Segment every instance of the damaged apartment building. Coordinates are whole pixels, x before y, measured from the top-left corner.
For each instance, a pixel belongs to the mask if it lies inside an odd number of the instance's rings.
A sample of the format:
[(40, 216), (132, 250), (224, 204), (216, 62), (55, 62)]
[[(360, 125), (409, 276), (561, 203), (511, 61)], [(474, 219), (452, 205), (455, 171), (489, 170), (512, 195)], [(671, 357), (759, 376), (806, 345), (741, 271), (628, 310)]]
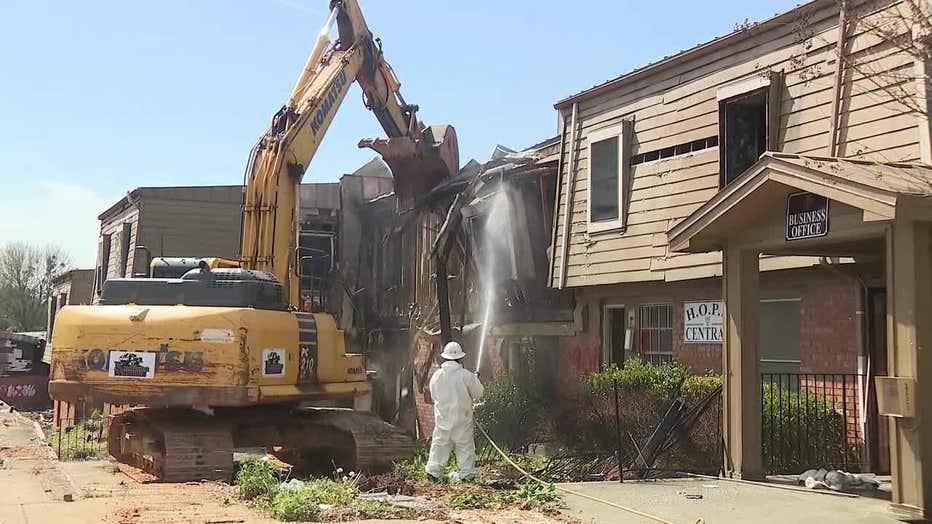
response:
[[(518, 376), (534, 372), (556, 380), (558, 337), (577, 333), (581, 319), (572, 302), (572, 293), (547, 288), (549, 239), (555, 199), (558, 138), (552, 138), (519, 153), (499, 147), (487, 163), (470, 162), (455, 176), (441, 183), (415, 205), (405, 207), (394, 196), (390, 169), (376, 158), (336, 182), (300, 185), (297, 251), (302, 301), (308, 310), (332, 313), (345, 334), (348, 349), (367, 353), (368, 367), (377, 371), (376, 409), (386, 418), (421, 434), (429, 433), (433, 422), (426, 384), (442, 342), (442, 309), (449, 314), (449, 332), (468, 346), (473, 359), (487, 319), (485, 347), (490, 348), (482, 367), (487, 372), (507, 370)], [(235, 260), (238, 254), (242, 190), (240, 186), (137, 188), (101, 214), (94, 285), (95, 297), (106, 279), (145, 275), (165, 257), (217, 257)], [(438, 277), (442, 273), (449, 308), (438, 307)], [(525, 369), (523, 351), (539, 354), (534, 370)], [(496, 268), (490, 273), (487, 265), (494, 257)], [(483, 242), (488, 235), (497, 239), (493, 245)], [(494, 236), (483, 232), (498, 227)], [(446, 224), (453, 214), (458, 220)]]
[[(677, 360), (694, 372), (723, 374), (725, 468), (731, 475), (754, 479), (773, 472), (761, 448), (773, 437), (760, 429), (767, 392), (787, 390), (825, 398), (842, 422), (844, 453), (813, 459), (812, 465), (893, 474), (893, 502), (900, 508), (927, 516), (932, 499), (932, 461), (928, 460), (930, 432), (887, 392), (916, 386), (932, 372), (930, 361), (916, 347), (928, 338), (930, 282), (928, 204), (932, 199), (929, 88), (928, 17), (910, 8), (918, 3), (818, 0), (634, 70), (557, 102), (560, 157), (557, 208), (553, 225), (549, 285), (574, 292), (577, 304), (587, 310), (584, 332), (560, 339), (559, 395), (570, 400), (579, 390), (579, 376), (635, 357), (655, 363)], [(930, 416), (925, 388), (917, 409)]]
[[(377, 370), (382, 394), (376, 398), (376, 407), (387, 420), (403, 425), (419, 435), (429, 434), (433, 421), (427, 384), (445, 335), (463, 342), (470, 355), (467, 367), (474, 370), (484, 330), (488, 357), (480, 364), (488, 377), (493, 371), (507, 370), (518, 376), (531, 372), (556, 377), (557, 337), (576, 332), (571, 294), (546, 287), (549, 232), (556, 187), (557, 140), (552, 138), (519, 153), (499, 147), (488, 163), (468, 162), (457, 175), (440, 183), (413, 207), (403, 208), (391, 194), (365, 199), (351, 198), (347, 178), (342, 179), (343, 221), (356, 220), (359, 226), (341, 228), (341, 279), (346, 304), (339, 313), (348, 338), (366, 351), (370, 368)], [(535, 360), (535, 370), (527, 370), (521, 352), (533, 351), (546, 357)], [(495, 235), (485, 235), (485, 231), (496, 227)], [(493, 245), (485, 241), (489, 236), (497, 239)], [(494, 258), (494, 271), (488, 264)]]

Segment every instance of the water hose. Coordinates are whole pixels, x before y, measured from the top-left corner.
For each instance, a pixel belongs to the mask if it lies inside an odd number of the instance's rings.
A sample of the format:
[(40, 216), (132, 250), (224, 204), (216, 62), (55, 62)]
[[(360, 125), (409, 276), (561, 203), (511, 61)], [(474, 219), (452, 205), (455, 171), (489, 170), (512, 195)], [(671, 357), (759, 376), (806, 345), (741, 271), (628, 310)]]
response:
[[(593, 496), (569, 489), (563, 486), (552, 484), (556, 489), (563, 492), (607, 505), (617, 509), (663, 524), (673, 524), (672, 522), (656, 516), (613, 502)], [(491, 438), (481, 425), (475, 424), (481, 433), (504, 460), (524, 475), (542, 485), (551, 485), (551, 483), (545, 481), (535, 476), (524, 469), (510, 458)], [(700, 518), (695, 521), (695, 524), (704, 524), (704, 520)]]

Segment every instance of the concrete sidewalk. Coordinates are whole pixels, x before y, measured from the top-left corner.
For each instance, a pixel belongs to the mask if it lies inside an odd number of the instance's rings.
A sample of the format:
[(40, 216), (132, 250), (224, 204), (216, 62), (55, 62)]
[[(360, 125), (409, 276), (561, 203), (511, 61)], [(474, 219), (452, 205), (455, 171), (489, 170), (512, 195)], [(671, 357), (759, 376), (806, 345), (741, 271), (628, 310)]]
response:
[(0, 497), (0, 524), (17, 524), (29, 522), (68, 522), (75, 507), (65, 501), (78, 498), (73, 485), (61, 469), (51, 450), (46, 444), (40, 429), (33, 422), (17, 413), (12, 412), (6, 404), (0, 402)]
[[(716, 480), (686, 479), (672, 479), (655, 481), (601, 482), (560, 484), (574, 491), (623, 505), (677, 524), (695, 524), (700, 518), (707, 524), (726, 524), (808, 522), (859, 524), (892, 524), (900, 522), (895, 514), (891, 512), (887, 501), (864, 497), (850, 498), (817, 493), (789, 491), (770, 487)], [(604, 523), (656, 523), (657, 521), (641, 517), (607, 505), (578, 496), (563, 493), (568, 506), (566, 513), (585, 522)], [(689, 499), (686, 495), (701, 495), (702, 499)]]

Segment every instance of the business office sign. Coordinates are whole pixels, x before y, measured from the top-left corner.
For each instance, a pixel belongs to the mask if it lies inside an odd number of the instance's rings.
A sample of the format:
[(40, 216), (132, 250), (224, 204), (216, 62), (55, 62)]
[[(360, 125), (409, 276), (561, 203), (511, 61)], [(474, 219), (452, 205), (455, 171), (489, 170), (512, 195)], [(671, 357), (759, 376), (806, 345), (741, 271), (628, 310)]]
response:
[(788, 241), (822, 237), (827, 235), (829, 224), (829, 205), (826, 197), (810, 193), (797, 193), (789, 195), (787, 202), (786, 227), (786, 240)]
[(723, 301), (704, 301), (700, 302), (684, 302), (684, 343), (707, 343), (718, 344), (722, 342), (723, 320)]

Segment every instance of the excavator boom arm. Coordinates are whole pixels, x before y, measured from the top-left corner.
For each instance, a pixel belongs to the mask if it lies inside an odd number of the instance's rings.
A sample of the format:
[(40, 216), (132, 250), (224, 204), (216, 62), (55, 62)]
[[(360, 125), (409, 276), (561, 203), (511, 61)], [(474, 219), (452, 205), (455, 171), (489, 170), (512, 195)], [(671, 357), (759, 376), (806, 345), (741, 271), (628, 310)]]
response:
[[(379, 152), (392, 169), (398, 198), (411, 200), (414, 196), (414, 188), (423, 188), (430, 180), (434, 183), (452, 174), (459, 167), (455, 133), (451, 126), (424, 127), (416, 118), (416, 106), (406, 104), (399, 90), (400, 85), (368, 28), (356, 0), (331, 0), (331, 18), (318, 36), (315, 46), (286, 103), (275, 115), (270, 126), (252, 150), (246, 174), (241, 241), (241, 263), (247, 268), (265, 271), (276, 275), (288, 291), (290, 304), (301, 307), (295, 254), (297, 195), (302, 177), (352, 83), (357, 80), (365, 95), (367, 105), (377, 117), (389, 138), (362, 140), (359, 147), (369, 147)], [(327, 38), (330, 21), (335, 19), (340, 38), (330, 47)]]

